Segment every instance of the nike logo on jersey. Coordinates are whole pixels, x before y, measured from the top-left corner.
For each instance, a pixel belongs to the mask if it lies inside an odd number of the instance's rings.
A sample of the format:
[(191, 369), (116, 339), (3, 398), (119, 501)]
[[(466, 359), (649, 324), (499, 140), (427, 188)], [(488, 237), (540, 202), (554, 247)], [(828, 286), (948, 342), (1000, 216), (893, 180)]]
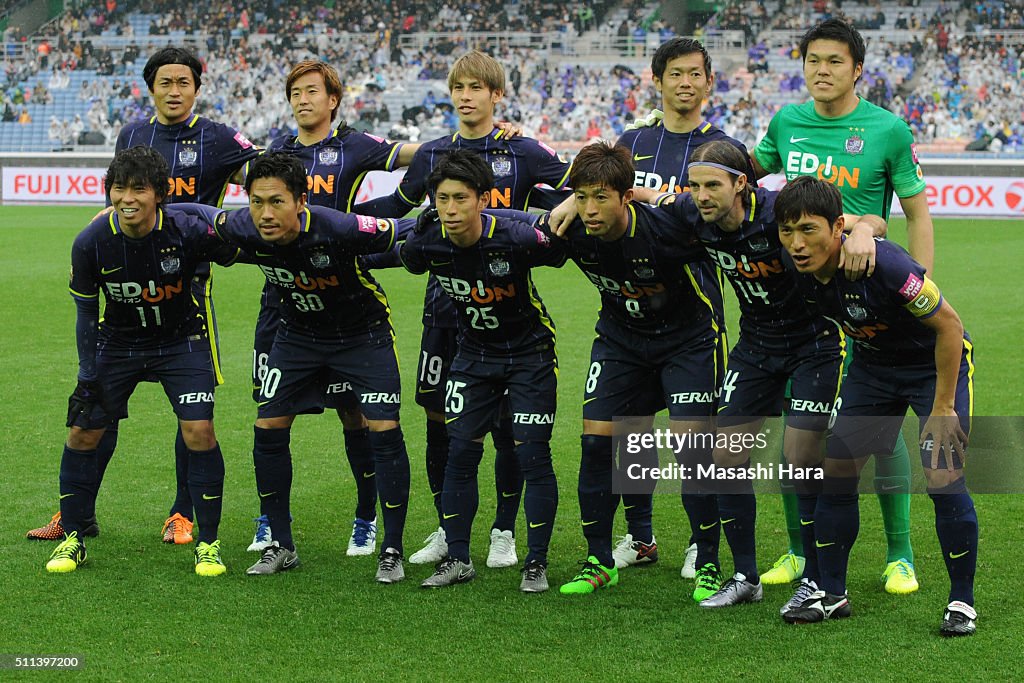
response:
[(798, 138), (791, 136), (790, 139), (790, 144), (795, 144), (809, 139), (809, 137), (804, 137)]
[(728, 519), (724, 519), (720, 520), (722, 525), (724, 525), (735, 521), (736, 518), (730, 518)]
[(442, 266), (449, 265), (453, 262), (451, 261), (439, 261), (431, 260), (430, 263), (431, 266), (438, 267)]
[(446, 418), (445, 423), (446, 425), (451, 423), (457, 420), (459, 418), (457, 417), (454, 417), (450, 418)]
[(634, 154), (634, 158), (633, 156), (634, 161), (640, 161), (653, 158), (654, 155), (644, 155)]
[(361, 475), (364, 479), (368, 479), (373, 477), (375, 476), (375, 472), (365, 472)]
[(819, 541), (815, 541), (815, 544), (817, 548), (822, 548), (831, 546), (835, 545), (835, 542), (823, 543)]
[(123, 265), (122, 267), (120, 267), (109, 269), (105, 268), (101, 268), (101, 274), (104, 275), (112, 274), (113, 273), (123, 269)]
[(456, 513), (452, 514), (443, 514), (443, 519), (445, 520), (453, 518), (458, 516), (459, 514), (460, 513)]
[(949, 554), (949, 558), (952, 559), (957, 559), (966, 555), (971, 551), (965, 551), (957, 554), (955, 554), (951, 552)]
[(806, 520), (800, 519), (800, 523), (803, 527), (804, 526), (810, 525), (814, 523), (814, 520)]
[(581, 524), (584, 527), (592, 525), (597, 523), (598, 521), (599, 520), (595, 520), (591, 521), (582, 521)]
[(504, 498), (511, 498), (515, 497), (519, 495), (519, 491), (514, 491), (509, 493), (505, 492), (502, 492), (501, 495)]
[(702, 523), (699, 526), (700, 530), (708, 530), (714, 527), (719, 523), (715, 522), (707, 525)]
[(385, 508), (390, 509), (395, 509), (400, 507), (403, 505), (400, 503), (396, 504), (392, 504), (388, 502), (385, 502)]
[(74, 495), (73, 493), (68, 493), (70, 494), (63, 494), (59, 496), (60, 501), (61, 500), (65, 499)]
[(265, 498), (275, 494), (278, 492), (274, 491), (273, 492), (263, 493), (259, 493), (260, 498)]
[(202, 497), (203, 500), (215, 500), (221, 498), (221, 496), (211, 496), (207, 494), (203, 494)]
[(543, 526), (547, 523), (545, 522), (530, 522), (529, 524), (529, 528), (533, 529), (538, 528)]
[(437, 389), (417, 389), (417, 393), (422, 395), (423, 394), (431, 393), (437, 391)]

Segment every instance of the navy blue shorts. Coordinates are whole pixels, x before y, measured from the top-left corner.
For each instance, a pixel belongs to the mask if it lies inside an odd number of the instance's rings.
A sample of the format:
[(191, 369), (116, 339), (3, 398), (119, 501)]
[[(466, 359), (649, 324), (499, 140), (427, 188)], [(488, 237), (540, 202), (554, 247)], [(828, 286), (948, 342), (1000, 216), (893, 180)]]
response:
[[(264, 291), (254, 333), (252, 374), (253, 388), (252, 395), (254, 401), (259, 402), (261, 383), (267, 372), (270, 354), (281, 319), (277, 306), (267, 304), (267, 292)], [(332, 376), (325, 385), (324, 407), (332, 409), (358, 409), (360, 404), (358, 398), (351, 390), (351, 385), (339, 376)], [(272, 291), (269, 296), (276, 296)]]
[(445, 410), (445, 390), (448, 376), (457, 347), (457, 338), (458, 332), (456, 328), (424, 326), (421, 338), (420, 353), (417, 370), (416, 403), (427, 410), (443, 414)]
[(718, 343), (714, 336), (683, 342), (672, 336), (652, 338), (637, 334), (619, 326), (606, 325), (593, 342), (590, 363), (585, 385), (583, 408), (583, 419), (609, 422), (615, 417), (652, 415), (667, 407), (672, 418), (707, 417), (715, 414), (716, 390), (721, 378)]
[[(838, 335), (832, 335), (826, 339), (813, 341), (787, 354), (769, 354), (744, 343), (743, 337), (729, 354), (728, 364), (720, 391), (718, 421), (720, 425), (728, 425), (746, 421), (750, 418), (779, 416), (785, 410), (787, 426), (814, 431), (825, 431), (839, 389), (844, 351)], [(790, 387), (788, 399), (786, 391), (788, 382)]]
[(456, 356), (450, 370), (446, 387), (445, 413), (447, 430), (451, 436), (469, 440), (479, 439), (492, 430), (506, 400), (513, 419), (512, 431), (515, 441), (550, 441), (557, 403), (557, 360), (553, 356), (545, 361), (497, 359), (493, 361), (466, 360)]
[(128, 417), (128, 400), (140, 382), (155, 381), (161, 384), (176, 415), (181, 421), (213, 420), (215, 377), (206, 336), (166, 349), (166, 355), (139, 355), (129, 356), (114, 352), (97, 354), (97, 372), (102, 389), (103, 402), (89, 413), (80, 416), (68, 427), (75, 426), (84, 429), (96, 429), (108, 427), (110, 422)]
[[(219, 352), (219, 336), (213, 298), (213, 279), (209, 262), (200, 263), (191, 282), (191, 292), (203, 318), (208, 335), (208, 342), (215, 379), (218, 386), (224, 383)], [(160, 380), (154, 375), (148, 375), (143, 381), (156, 383)]]
[[(936, 372), (933, 364), (897, 367), (879, 367), (860, 360), (864, 354), (855, 354), (837, 400), (835, 415), (827, 442), (827, 457), (840, 459), (859, 458), (878, 453), (891, 453), (909, 407), (918, 417), (918, 433), (923, 428), (932, 408), (935, 391)], [(954, 405), (962, 430), (969, 435), (973, 410), (973, 345), (965, 339), (958, 376)], [(927, 469), (931, 463), (930, 440), (922, 447), (920, 455), (922, 463)], [(940, 456), (939, 468), (945, 468), (945, 458)], [(963, 467), (957, 456), (954, 463), (955, 468)]]
[(399, 420), (401, 387), (398, 363), (391, 326), (385, 324), (359, 336), (336, 341), (313, 338), (280, 325), (270, 353), (258, 403), (258, 417), (264, 418), (323, 412), (330, 385), (340, 382), (339, 391), (349, 384), (366, 418), (370, 420)]

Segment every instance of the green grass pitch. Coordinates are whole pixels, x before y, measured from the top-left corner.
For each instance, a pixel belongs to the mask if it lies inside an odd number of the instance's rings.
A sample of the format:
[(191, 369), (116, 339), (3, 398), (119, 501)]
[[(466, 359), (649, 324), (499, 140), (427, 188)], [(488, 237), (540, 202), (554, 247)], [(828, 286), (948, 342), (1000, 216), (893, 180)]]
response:
[[(7, 587), (0, 603), (0, 655), (78, 654), (84, 657), (83, 679), (295, 677), (300, 680), (405, 678), (418, 679), (804, 679), (808, 677), (864, 679), (1010, 679), (1019, 677), (1019, 639), (1024, 627), (1019, 579), (1024, 496), (978, 495), (981, 536), (977, 586), (979, 633), (973, 638), (947, 642), (935, 635), (948, 588), (927, 496), (913, 498), (913, 529), (921, 591), (908, 597), (888, 596), (877, 583), (885, 555), (878, 506), (872, 496), (862, 497), (862, 532), (851, 561), (850, 587), (854, 618), (804, 629), (784, 625), (776, 608), (790, 596), (788, 587), (766, 588), (764, 604), (705, 614), (688, 597), (692, 586), (678, 577), (688, 531), (677, 496), (656, 496), (655, 524), (663, 559), (654, 566), (624, 571), (618, 587), (587, 599), (569, 599), (556, 592), (585, 554), (575, 493), (579, 456), (580, 406), (598, 295), (573, 267), (537, 272), (535, 281), (559, 328), (560, 406), (552, 447), (562, 496), (549, 565), (554, 590), (538, 597), (518, 593), (518, 571), (484, 569), (485, 535), (493, 509), (493, 475), (484, 462), (473, 550), (480, 577), (472, 584), (428, 593), (417, 588), (430, 569), (407, 565), (408, 581), (391, 587), (373, 583), (373, 559), (344, 557), (355, 494), (341, 444), (340, 424), (332, 415), (302, 417), (293, 429), (295, 533), (303, 568), (281, 577), (247, 578), (243, 571), (256, 557), (246, 552), (257, 507), (251, 458), (253, 407), (249, 394), (252, 331), (261, 277), (251, 266), (217, 270), (215, 291), (227, 384), (218, 391), (216, 426), (228, 467), (221, 541), (230, 571), (225, 578), (204, 581), (192, 573), (191, 549), (160, 544), (159, 531), (174, 494), (173, 415), (157, 385), (143, 385), (135, 395), (97, 505), (103, 535), (89, 543), (90, 562), (72, 575), (47, 575), (43, 567), (52, 545), (24, 540), (24, 531), (45, 522), (56, 508), (57, 475), (67, 397), (75, 382), (74, 307), (66, 291), (70, 241), (94, 213), (92, 208), (1, 207), (3, 315), (0, 338), (3, 421), (3, 514), (0, 518), (0, 554)], [(937, 281), (972, 333), (977, 348), (976, 415), (1023, 415), (1020, 327), (1012, 277), (1024, 246), (1021, 221), (936, 220)], [(412, 395), (424, 283), (401, 271), (380, 273), (392, 303), (407, 397)], [(410, 554), (436, 526), (423, 468), (423, 413), (409, 400), (401, 413), (414, 477), (405, 544)], [(758, 552), (764, 568), (786, 548), (780, 500), (767, 494), (759, 499)], [(905, 226), (896, 221), (891, 236), (905, 242)], [(521, 516), (518, 547), (526, 546)], [(725, 570), (731, 562), (723, 541)]]

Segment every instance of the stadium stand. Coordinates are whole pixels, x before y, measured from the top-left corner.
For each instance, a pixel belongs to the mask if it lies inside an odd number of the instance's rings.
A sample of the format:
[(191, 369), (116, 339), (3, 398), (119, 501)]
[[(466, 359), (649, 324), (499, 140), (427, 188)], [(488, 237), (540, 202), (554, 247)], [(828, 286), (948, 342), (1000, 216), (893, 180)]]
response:
[[(291, 127), (291, 113), (282, 91), (286, 65), (315, 55), (337, 66), (347, 87), (340, 112), (352, 125), (397, 139), (430, 139), (454, 127), (444, 79), (453, 57), (472, 46), (489, 48), (506, 66), (510, 83), (498, 116), (521, 123), (527, 134), (554, 143), (616, 137), (637, 113), (649, 111), (659, 101), (648, 74), (650, 53), (672, 33), (659, 16), (659, 3), (634, 0), (615, 4), (599, 0), (562, 5), (541, 0), (383, 3), (371, 16), (354, 3), (297, 2), (285, 4), (218, 0), (197, 5), (169, 0), (130, 0), (120, 3), (90, 2), (64, 14), (28, 40), (11, 28), (5, 34), (0, 131), (0, 151), (46, 151), (91, 145), (110, 146), (124, 122), (153, 115), (140, 71), (152, 47), (178, 43), (195, 48), (208, 64), (197, 111), (245, 131), (255, 141), (264, 142)], [(1008, 2), (846, 1), (841, 12), (855, 20), (870, 44), (860, 94), (906, 118), (920, 141), (945, 150), (961, 150), (970, 145), (1000, 152), (1021, 152), (1024, 123), (1020, 105), (1024, 67), (1024, 25), (1020, 8)], [(796, 41), (805, 28), (830, 15), (829, 3), (765, 0), (750, 8), (749, 3), (731, 2), (697, 31), (701, 36), (740, 35), (741, 50), (714, 50), (717, 83), (706, 109), (707, 118), (752, 146), (780, 106), (806, 98)], [(586, 45), (602, 45), (596, 53), (580, 54)]]

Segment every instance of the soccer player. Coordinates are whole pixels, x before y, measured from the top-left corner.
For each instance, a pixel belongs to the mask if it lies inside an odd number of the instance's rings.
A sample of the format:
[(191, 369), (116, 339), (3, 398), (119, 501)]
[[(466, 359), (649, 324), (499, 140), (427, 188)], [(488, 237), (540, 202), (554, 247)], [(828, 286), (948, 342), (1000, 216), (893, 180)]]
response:
[[(794, 277), (783, 268), (773, 209), (775, 193), (764, 189), (752, 189), (743, 170), (745, 157), (737, 147), (725, 141), (714, 141), (695, 150), (688, 168), (691, 193), (666, 196), (661, 202), (670, 204), (684, 227), (689, 225), (734, 288), (740, 308), (740, 339), (730, 352), (718, 406), (717, 432), (728, 435), (728, 444), (738, 443), (736, 436), (758, 433), (766, 417), (780, 414), (789, 385), (789, 402), (786, 406), (783, 448), (785, 461), (807, 473), (787, 478), (797, 493), (802, 515), (812, 520), (818, 491), (812, 469), (820, 463), (824, 433), (840, 381), (844, 339), (825, 318), (809, 312), (796, 295)], [(701, 565), (694, 597), (703, 608), (717, 608), (762, 600), (763, 592), (756, 568), (755, 553), (756, 500), (752, 480), (735, 477), (735, 483), (717, 497), (722, 527), (734, 556), (735, 574), (712, 592), (718, 569), (717, 556), (712, 564)], [(715, 465), (726, 470), (743, 471), (750, 467), (749, 450), (724, 447), (719, 442), (713, 454)], [(806, 574), (792, 601), (797, 604), (817, 588), (817, 569), (814, 552), (808, 552)], [(883, 228), (881, 219), (865, 217), (855, 229)], [(813, 528), (806, 526), (803, 534), (813, 550)]]
[[(700, 42), (689, 38), (675, 37), (662, 44), (654, 54), (651, 64), (653, 83), (661, 97), (663, 115), (653, 126), (627, 130), (616, 143), (630, 150), (635, 168), (635, 186), (674, 193), (688, 191), (687, 167), (692, 153), (702, 144), (716, 140), (725, 140), (747, 154), (745, 146), (702, 118), (702, 104), (715, 84), (710, 55)], [(625, 494), (622, 499), (629, 530), (613, 550), (618, 568), (657, 559), (657, 545), (652, 526), (653, 496), (640, 494)], [(690, 493), (683, 499), (691, 527), (691, 537), (681, 572), (683, 578), (695, 579), (698, 541), (717, 545), (719, 535), (717, 499), (714, 495)], [(726, 351), (725, 327), (719, 351)], [(753, 170), (749, 163), (742, 167), (753, 178)]]
[[(149, 146), (158, 151), (170, 169), (166, 203), (196, 202), (212, 206), (220, 206), (229, 182), (241, 183), (243, 165), (258, 154), (258, 149), (241, 133), (229, 127), (194, 114), (193, 108), (202, 83), (203, 64), (190, 50), (169, 46), (153, 53), (142, 71), (156, 112), (150, 119), (128, 124), (122, 129), (115, 146), (115, 152), (135, 146)], [(192, 543), (193, 507), (188, 484), (189, 452), (179, 428), (175, 444), (177, 492), (162, 531), (163, 542), (185, 544)], [(209, 264), (200, 264), (190, 286), (206, 320), (217, 384), (222, 383), (217, 344), (217, 329), (212, 296), (213, 282)], [(116, 423), (111, 423), (97, 447), (97, 492), (116, 445), (118, 431)], [(28, 538), (52, 540), (63, 535), (59, 513), (45, 526), (28, 532)], [(84, 536), (98, 535), (98, 526), (92, 518), (83, 530)]]
[(935, 513), (935, 526), (951, 586), (939, 633), (945, 636), (971, 635), (976, 627), (973, 587), (977, 559), (978, 519), (964, 480), (963, 466), (970, 427), (973, 392), (973, 347), (958, 315), (923, 268), (896, 243), (878, 241), (873, 277), (851, 281), (838, 266), (844, 224), (841, 193), (829, 183), (802, 176), (785, 187), (775, 202), (780, 238), (791, 258), (786, 265), (798, 272), (798, 289), (806, 302), (841, 327), (858, 348), (842, 386), (836, 419), (828, 442), (825, 462), (826, 488), (820, 498), (813, 518), (821, 572), (821, 588), (783, 616), (788, 623), (809, 623), (851, 615), (846, 583), (847, 560), (859, 530), (857, 478), (869, 455), (889, 452), (909, 407), (918, 415), (922, 463)]
[[(97, 449), (109, 424), (127, 416), (127, 403), (139, 382), (153, 376), (160, 382), (177, 416), (190, 461), (188, 480), (199, 525), (198, 542), (194, 550), (196, 574), (213, 577), (226, 572), (217, 535), (223, 494), (224, 460), (213, 429), (213, 410), (215, 379), (206, 324), (188, 287), (200, 262), (212, 259), (228, 266), (239, 253), (211, 235), (207, 225), (191, 216), (163, 206), (168, 187), (168, 166), (160, 154), (150, 147), (138, 147), (118, 152), (108, 169), (105, 183), (113, 211), (95, 219), (74, 240), (69, 288), (77, 306), (76, 334), (79, 360), (78, 385), (69, 400), (67, 425), (70, 429), (60, 468), (60, 513), (65, 535), (45, 567), (51, 572), (72, 572), (87, 559), (83, 533), (94, 515), (98, 472)], [(105, 304), (101, 320), (99, 301), (101, 290)]]
[(526, 486), (524, 505), (529, 549), (522, 571), (520, 591), (541, 592), (548, 590), (547, 557), (559, 497), (551, 458), (550, 441), (556, 406), (557, 365), (553, 324), (533, 284), (530, 268), (544, 265), (559, 266), (565, 261), (561, 250), (552, 248), (549, 237), (526, 222), (480, 214), (489, 204), (494, 182), (491, 166), (474, 150), (455, 150), (438, 160), (427, 180), (440, 219), (409, 237), (400, 250), (403, 263), (411, 273), (432, 272), (459, 316), (457, 349), (446, 382), (445, 420), (451, 438), (441, 497), (447, 555), (421, 586), (431, 588), (469, 581), (476, 575), (470, 555), (470, 532), (478, 504), (477, 472), (483, 451), (483, 437), (490, 431), (505, 396), (512, 414), (514, 449)]
[[(496, 182), (486, 198), (490, 208), (523, 210), (534, 205), (548, 209), (534, 187), (542, 182), (558, 190), (565, 186), (570, 166), (544, 144), (526, 137), (510, 137), (506, 130), (495, 126), (494, 109), (504, 96), (505, 76), (502, 66), (493, 57), (474, 50), (459, 57), (448, 73), (448, 88), (459, 119), (458, 132), (425, 143), (418, 149), (395, 194), (356, 206), (356, 212), (380, 216), (402, 216), (421, 204), (428, 193), (427, 178), (447, 150), (466, 149), (479, 154), (489, 166)], [(428, 537), (424, 548), (410, 556), (410, 562), (418, 564), (437, 563), (448, 553), (442, 516), (441, 493), (449, 444), (445, 422), (444, 386), (456, 349), (457, 316), (453, 305), (433, 276), (429, 277), (426, 290), (416, 398), (427, 414), (426, 467), (440, 528)], [(495, 472), (497, 507), (490, 534), (490, 548), (486, 562), (487, 567), (510, 567), (518, 563), (513, 533), (524, 481), (514, 451), (509, 417), (502, 417), (492, 435), (496, 447)]]
[[(284, 88), (298, 129), (298, 135), (285, 134), (269, 143), (268, 151), (278, 151), (293, 155), (300, 159), (308, 175), (307, 203), (312, 206), (323, 206), (342, 211), (351, 211), (357, 189), (366, 173), (373, 170), (391, 170), (408, 164), (418, 146), (392, 143), (372, 135), (356, 131), (343, 122), (336, 128), (332, 126), (342, 99), (342, 84), (336, 69), (322, 61), (310, 59), (299, 62), (289, 73)], [(327, 382), (326, 407), (335, 409), (343, 425), (345, 449), (357, 490), (357, 504), (346, 554), (350, 556), (372, 555), (376, 548), (377, 522), (377, 487), (374, 478), (374, 461), (367, 423), (359, 408), (359, 399), (344, 381)], [(257, 402), (261, 383), (267, 372), (267, 362), (280, 320), (276, 290), (267, 282), (261, 298), (261, 307), (254, 336), (253, 367), (253, 397)], [(257, 528), (248, 550), (262, 552), (274, 539), (267, 515), (262, 514), (256, 518)]]
[(337, 377), (353, 386), (367, 420), (377, 488), (381, 498), (384, 533), (375, 580), (384, 584), (404, 580), (402, 537), (408, 504), (409, 468), (404, 439), (398, 422), (401, 389), (388, 301), (380, 287), (358, 262), (357, 255), (387, 251), (395, 240), (395, 222), (306, 205), (307, 175), (301, 161), (293, 155), (279, 152), (262, 155), (251, 163), (245, 182), (250, 208), (214, 216), (215, 231), (226, 241), (237, 246), (258, 265), (278, 297), (281, 319), (262, 381), (255, 428), (253, 454), (258, 492), (275, 537), (246, 573), (261, 576), (291, 569), (298, 564), (289, 518), (291, 478), (290, 428), (297, 414), (323, 411), (325, 382)]
[[(766, 135), (756, 147), (752, 158), (759, 177), (768, 172), (785, 172), (788, 181), (804, 174), (833, 182), (843, 195), (845, 209), (853, 214), (874, 214), (888, 220), (894, 191), (906, 215), (910, 254), (930, 272), (933, 268), (933, 228), (925, 194), (925, 184), (908, 124), (898, 117), (857, 96), (855, 86), (863, 71), (865, 44), (858, 31), (841, 19), (830, 19), (807, 31), (799, 43), (806, 84), (813, 101), (784, 107), (772, 118)], [(918, 590), (910, 532), (910, 457), (901, 435), (892, 454), (876, 454), (875, 487), (881, 507), (887, 542), (887, 564), (882, 576), (887, 591), (898, 595)], [(791, 535), (792, 552), (783, 555), (769, 578), (781, 584), (799, 575), (798, 540)], [(867, 258), (866, 240), (852, 249), (856, 236), (847, 247), (852, 257), (848, 265), (858, 269)], [(798, 521), (789, 513), (787, 523), (792, 528)]]
[[(573, 162), (569, 180), (579, 216), (555, 246), (564, 246), (575, 263), (601, 293), (601, 305), (584, 393), (582, 451), (578, 488), (582, 530), (588, 545), (588, 556), (577, 575), (559, 589), (562, 594), (587, 594), (618, 583), (618, 570), (612, 547), (612, 524), (619, 497), (613, 494), (615, 439), (613, 416), (650, 416), (667, 406), (672, 430), (678, 433), (710, 433), (720, 368), (718, 345), (723, 324), (721, 290), (715, 270), (692, 233), (681, 231), (671, 212), (632, 202), (635, 172), (627, 148), (597, 142), (583, 148)], [(700, 553), (706, 563), (717, 559), (717, 511), (709, 524), (716, 529), (713, 548), (702, 538)], [(692, 449), (681, 456), (690, 463), (710, 464), (710, 449)]]

